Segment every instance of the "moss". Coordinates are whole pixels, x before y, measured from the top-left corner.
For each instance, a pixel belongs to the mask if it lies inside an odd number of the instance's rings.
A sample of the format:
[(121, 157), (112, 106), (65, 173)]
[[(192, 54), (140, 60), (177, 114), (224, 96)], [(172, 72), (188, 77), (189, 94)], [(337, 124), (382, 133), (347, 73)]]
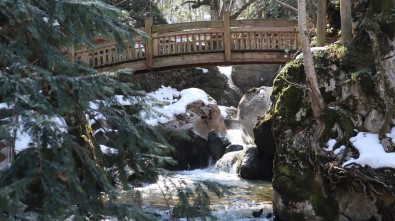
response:
[(300, 125), (300, 121), (296, 121), (296, 115), (300, 110), (301, 108), (310, 109), (306, 101), (303, 99), (305, 95), (304, 91), (292, 85), (287, 86), (289, 87), (284, 88), (278, 96), (274, 108), (274, 115), (279, 116), (277, 124), (279, 123), (281, 124), (276, 126), (281, 126), (294, 128)]
[(316, 195), (311, 195), (310, 200), (309, 200), (313, 207), (314, 211), (317, 216), (325, 217), (325, 221), (337, 220), (339, 211), (339, 207), (338, 202), (331, 198), (322, 197), (324, 196), (320, 194), (314, 194)]
[(291, 202), (302, 202), (308, 200), (311, 193), (305, 189), (298, 186), (298, 184), (291, 178), (284, 176), (280, 176), (274, 180), (273, 184), (273, 188), (277, 189), (276, 190), (282, 197), (284, 204), (287, 204)]
[(280, 220), (285, 220), (300, 221), (304, 221), (306, 220), (304, 216), (302, 215), (304, 214), (293, 212), (288, 212), (286, 213), (281, 215), (282, 219)]
[(393, 0), (373, 0), (371, 4), (372, 6), (372, 10), (376, 15), (375, 19), (380, 27), (380, 31), (384, 34), (391, 38), (395, 36), (395, 4)]
[(376, 92), (376, 88), (374, 82), (373, 76), (374, 74), (372, 70), (370, 69), (359, 69), (351, 74), (351, 79), (358, 82), (361, 86), (362, 91), (363, 91), (366, 96), (373, 96)]
[(342, 140), (338, 141), (335, 147), (333, 148), (336, 148), (342, 144), (347, 144), (348, 140), (352, 136), (354, 127), (351, 114), (344, 110), (338, 109), (325, 108), (323, 114), (325, 122), (325, 129), (321, 137), (321, 142), (323, 142), (331, 138), (331, 130), (335, 124), (336, 122), (344, 132), (344, 136)]
[(290, 83), (303, 84), (305, 83), (305, 77), (304, 68), (301, 59), (297, 59), (287, 63), (285, 67), (280, 71), (275, 79), (274, 78), (273, 85), (273, 90), (272, 95), (275, 96), (282, 91), (284, 87), (287, 87)]

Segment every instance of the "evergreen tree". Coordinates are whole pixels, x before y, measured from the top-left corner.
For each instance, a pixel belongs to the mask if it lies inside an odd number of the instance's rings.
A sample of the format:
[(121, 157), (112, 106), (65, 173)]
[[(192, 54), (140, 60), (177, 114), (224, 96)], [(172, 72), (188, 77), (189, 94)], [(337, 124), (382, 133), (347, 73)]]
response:
[[(30, 136), (29, 147), (18, 154), (9, 169), (0, 172), (0, 220), (12, 220), (20, 209), (36, 211), (40, 213), (40, 220), (63, 220), (73, 215), (75, 220), (81, 220), (87, 217), (93, 220), (99, 219), (101, 215), (114, 214), (121, 218), (129, 217), (138, 220), (144, 220), (149, 218), (135, 207), (117, 202), (114, 184), (121, 183), (126, 187), (127, 169), (143, 176), (155, 179), (157, 173), (156, 165), (169, 159), (161, 156), (165, 152), (170, 150), (157, 131), (145, 126), (144, 122), (138, 117), (138, 112), (144, 105), (141, 93), (134, 91), (132, 85), (116, 81), (123, 73), (99, 73), (83, 64), (69, 62), (69, 49), (78, 44), (93, 44), (93, 37), (101, 34), (112, 35), (122, 48), (122, 42), (137, 31), (125, 23), (131, 19), (117, 9), (100, 1), (92, 0), (1, 0), (0, 5), (0, 89), (1, 116), (0, 123), (0, 139), (8, 146), (14, 148), (19, 129)], [(109, 160), (104, 157), (94, 136), (94, 131), (100, 128), (104, 131), (104, 136), (109, 138), (117, 151), (116, 160)], [(125, 107), (120, 104), (120, 100), (114, 97), (115, 92), (124, 95), (132, 104)], [(95, 125), (88, 122), (95, 121)]]

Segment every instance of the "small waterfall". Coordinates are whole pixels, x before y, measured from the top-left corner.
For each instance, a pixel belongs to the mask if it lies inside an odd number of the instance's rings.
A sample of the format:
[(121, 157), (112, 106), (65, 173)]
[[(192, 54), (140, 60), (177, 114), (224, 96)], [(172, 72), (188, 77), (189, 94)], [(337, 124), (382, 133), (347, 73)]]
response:
[(218, 160), (214, 166), (214, 168), (215, 170), (233, 174), (237, 173), (237, 167), (241, 157), (242, 151), (233, 151), (235, 152), (230, 152), (225, 154), (222, 158)]

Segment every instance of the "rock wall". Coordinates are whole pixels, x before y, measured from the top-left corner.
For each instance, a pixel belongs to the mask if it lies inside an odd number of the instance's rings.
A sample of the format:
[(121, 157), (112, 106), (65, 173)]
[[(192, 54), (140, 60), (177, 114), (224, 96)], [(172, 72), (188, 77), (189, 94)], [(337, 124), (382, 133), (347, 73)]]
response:
[(234, 83), (238, 88), (240, 88), (243, 93), (246, 93), (249, 89), (253, 88), (257, 88), (263, 86), (269, 86), (269, 87), (273, 85), (273, 81), (276, 76), (281, 65), (275, 64), (257, 64), (255, 65), (239, 65), (233, 66), (231, 76)]
[[(394, 93), (379, 80), (384, 76), (384, 82), (390, 82), (394, 68), (388, 68), (393, 61), (394, 47), (395, 19), (383, 22), (381, 16), (391, 17), (389, 10), (395, 7), (395, 1), (378, 1), (368, 0), (353, 2), (354, 18), (359, 29), (352, 43), (346, 47), (338, 45), (327, 46), (327, 51), (315, 53), (314, 60), (319, 86), (327, 107), (324, 111), (325, 129), (321, 139), (322, 152), (316, 153), (312, 152), (310, 144), (315, 128), (306, 86), (302, 60), (296, 60), (287, 64), (274, 81), (272, 98), (274, 104), (268, 114), (261, 119), (254, 131), (256, 139), (265, 136), (262, 129), (272, 126), (276, 147), (273, 168), (274, 175), (273, 180), (273, 204), (275, 216), (280, 220), (395, 220), (395, 184), (394, 169), (388, 168), (376, 169), (358, 166), (343, 169), (342, 164), (352, 157), (358, 158), (358, 152), (349, 142), (350, 137), (354, 136), (356, 131), (379, 132), (387, 119), (394, 124), (394, 115), (388, 115), (388, 101), (383, 95), (390, 96)], [(377, 39), (380, 46), (378, 63), (372, 39), (366, 29), (367, 19), (375, 23)], [(337, 155), (333, 152), (324, 150), (329, 139), (336, 139), (335, 149), (344, 144), (345, 149)], [(387, 138), (380, 141), (390, 146), (395, 146)], [(386, 150), (393, 151), (393, 147)], [(257, 142), (258, 147), (263, 145)]]
[(162, 85), (171, 87), (180, 90), (195, 87), (203, 90), (217, 101), (217, 103), (221, 105), (237, 107), (238, 103), (242, 96), (240, 90), (236, 87), (229, 85), (227, 77), (221, 73), (219, 71), (217, 67), (210, 67), (208, 68), (194, 68), (175, 70), (154, 72), (150, 73), (138, 74), (124, 77), (121, 81), (134, 83), (139, 88), (148, 92), (157, 90)]

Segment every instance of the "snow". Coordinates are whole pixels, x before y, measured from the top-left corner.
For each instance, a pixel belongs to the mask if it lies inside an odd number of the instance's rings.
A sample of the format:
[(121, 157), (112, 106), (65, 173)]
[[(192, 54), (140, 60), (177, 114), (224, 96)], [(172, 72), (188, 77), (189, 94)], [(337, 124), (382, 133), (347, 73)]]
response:
[(16, 136), (17, 137), (15, 143), (15, 152), (17, 153), (22, 151), (28, 148), (29, 148), (29, 143), (33, 142), (32, 141), (32, 137), (28, 134), (27, 133), (22, 131), (23, 127), (19, 127), (17, 131)]
[(208, 73), (208, 69), (204, 68), (201, 68), (199, 68), (201, 67), (195, 68), (203, 71), (203, 73)]
[(209, 104), (208, 96), (203, 90), (196, 88), (191, 88), (183, 90), (179, 92), (175, 89), (168, 87), (163, 86), (156, 91), (147, 94), (147, 96), (153, 98), (153, 99), (163, 103), (163, 106), (154, 106), (155, 102), (150, 104), (155, 112), (149, 114), (146, 112), (141, 112), (141, 116), (148, 125), (155, 126), (160, 123), (164, 124), (174, 119), (174, 116), (182, 113), (186, 112), (186, 107), (188, 104), (198, 100), (202, 100), (205, 104)]
[(102, 152), (105, 153), (110, 154), (114, 154), (118, 153), (118, 150), (114, 148), (106, 146), (107, 145), (99, 145), (101, 149)]
[[(352, 158), (344, 163), (343, 163), (342, 167), (349, 167), (354, 164), (358, 164), (364, 167), (368, 166), (374, 169), (381, 168), (395, 168), (395, 153), (387, 153), (380, 142), (378, 134), (374, 134), (365, 132), (360, 132), (354, 137), (350, 138), (350, 141), (355, 148), (359, 151), (359, 159)], [(387, 134), (387, 136), (393, 139), (394, 131), (395, 126), (392, 130), (390, 134)]]
[(333, 151), (335, 155), (337, 155), (341, 152), (346, 148), (343, 144), (342, 146), (341, 146)]
[(329, 147), (323, 149), (326, 151), (333, 151), (333, 148), (336, 143), (336, 140), (335, 139), (331, 139), (327, 142), (327, 146)]
[(220, 105), (218, 105), (218, 107), (220, 110), (221, 115), (225, 118), (229, 115), (228, 114), (227, 115), (226, 110), (228, 107)]
[[(28, 148), (30, 148), (29, 143), (32, 143), (33, 141), (32, 137), (26, 132), (24, 130), (23, 124), (23, 120), (20, 116), (18, 120), (20, 124), (16, 132), (15, 151), (17, 153), (22, 151)], [(69, 132), (67, 130), (67, 125), (64, 119), (60, 117), (56, 116), (50, 117), (45, 116), (42, 118), (48, 118), (48, 120), (52, 121), (61, 132), (65, 133)], [(56, 127), (52, 127), (53, 130)]]
[(0, 103), (0, 109), (7, 109), (11, 107), (8, 105), (9, 104), (4, 103)]
[(395, 143), (395, 127), (393, 128), (392, 128), (391, 132), (386, 134), (387, 137), (392, 139), (392, 142)]
[[(326, 49), (326, 47), (311, 47), (311, 51), (313, 54), (318, 52), (321, 51), (325, 51)], [(295, 58), (298, 59), (303, 58), (303, 53), (301, 53)]]

